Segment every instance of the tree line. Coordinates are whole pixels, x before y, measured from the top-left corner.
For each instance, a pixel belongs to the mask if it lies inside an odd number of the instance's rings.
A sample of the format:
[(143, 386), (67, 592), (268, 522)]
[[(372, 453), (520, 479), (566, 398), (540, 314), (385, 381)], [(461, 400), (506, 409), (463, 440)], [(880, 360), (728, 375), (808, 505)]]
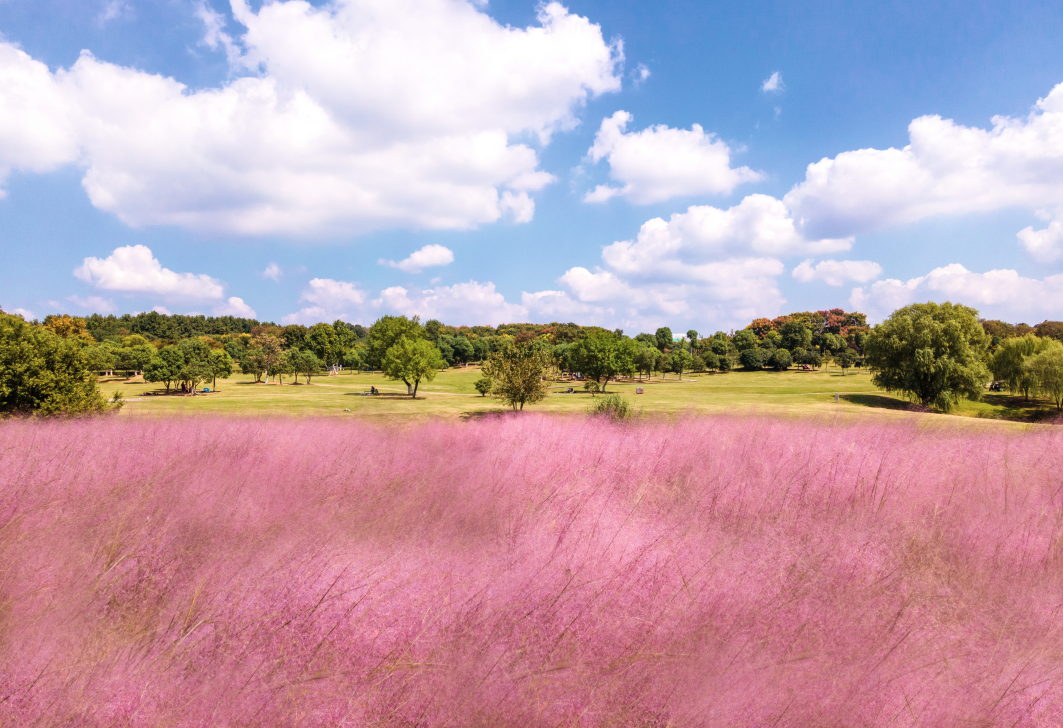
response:
[[(832, 360), (844, 370), (867, 365), (880, 388), (901, 393), (926, 406), (946, 411), (962, 397), (979, 397), (990, 380), (1026, 398), (1044, 396), (1063, 406), (1054, 388), (1055, 362), (1063, 348), (1063, 323), (1047, 321), (1036, 326), (981, 320), (974, 309), (952, 304), (919, 304), (898, 310), (882, 324), (869, 328), (864, 314), (837, 309), (793, 313), (773, 319), (756, 319), (741, 330), (702, 336), (694, 329), (677, 336), (667, 327), (629, 337), (623, 331), (566, 323), (460, 327), (402, 316), (382, 316), (369, 328), (345, 322), (282, 326), (234, 317), (168, 316), (159, 313), (81, 318), (58, 314), (33, 323), (4, 313), (1, 406), (4, 410), (79, 413), (105, 409), (94, 380), (99, 373), (138, 373), (166, 389), (191, 391), (240, 371), (260, 382), (306, 381), (331, 368), (378, 370), (407, 385), (407, 393), (416, 396), (419, 385), (443, 368), (481, 362), (483, 375), (476, 385), (481, 394), (496, 396), (516, 410), (545, 396), (547, 379), (559, 372), (582, 375), (588, 389), (605, 392), (614, 379), (708, 371), (787, 369), (795, 365), (814, 368)], [(194, 335), (171, 339), (191, 330)]]

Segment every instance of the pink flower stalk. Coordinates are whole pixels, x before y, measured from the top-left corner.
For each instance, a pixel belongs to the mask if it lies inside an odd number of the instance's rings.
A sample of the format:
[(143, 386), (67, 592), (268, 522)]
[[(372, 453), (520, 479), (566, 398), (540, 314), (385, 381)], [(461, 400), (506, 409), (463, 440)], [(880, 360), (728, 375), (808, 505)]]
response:
[(871, 726), (916, 725), (1042, 726), (1063, 722), (1063, 503), (1059, 431), (928, 430), (909, 425), (835, 425), (761, 418), (707, 418), (624, 426), (603, 420), (523, 416), (464, 423), (435, 422), (403, 430), (337, 421), (204, 419), (0, 423), (0, 724), (98, 726)]

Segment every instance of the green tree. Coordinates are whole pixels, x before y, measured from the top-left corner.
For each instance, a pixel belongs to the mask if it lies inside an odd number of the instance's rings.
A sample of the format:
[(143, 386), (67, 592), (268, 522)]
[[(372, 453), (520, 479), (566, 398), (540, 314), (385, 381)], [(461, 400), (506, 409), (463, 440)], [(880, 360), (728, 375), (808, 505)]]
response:
[(474, 358), (475, 352), (472, 344), (469, 339), (464, 336), (458, 336), (453, 339), (451, 343), (456, 360), (467, 365), (470, 360)]
[(1063, 346), (1056, 341), (1051, 340), (1055, 346), (1049, 347), (1027, 360), (1024, 365), (1035, 384), (1036, 393), (1051, 399), (1059, 411), (1063, 411)]
[(26, 322), (21, 317), (0, 313), (0, 412), (77, 415), (102, 412), (109, 409), (98, 388), (95, 377), (89, 371), (83, 345), (85, 339), (75, 334), (65, 339), (52, 331)]
[(843, 375), (856, 364), (857, 356), (855, 352), (851, 349), (847, 349), (834, 356), (834, 359), (837, 364), (843, 371)]
[(377, 320), (369, 330), (367, 343), (368, 349), (367, 364), (375, 369), (383, 369), (383, 362), (389, 349), (405, 337), (414, 340), (426, 338), (424, 329), (416, 316), (410, 319), (405, 316), (394, 316), (386, 315)]
[(343, 352), (353, 347), (360, 341), (356, 329), (361, 329), (361, 326), (355, 327), (338, 318), (332, 325), (333, 330), (336, 338), (334, 346), (335, 352), (338, 352), (337, 356), (342, 356)]
[(740, 353), (759, 346), (760, 340), (751, 329), (742, 329), (734, 335), (732, 342), (736, 350)]
[(208, 345), (199, 338), (183, 340), (179, 345), (182, 356), (182, 366), (178, 374), (178, 379), (186, 384), (194, 395), (198, 384), (211, 378), (212, 374), (210, 363), (210, 356), (212, 351)]
[(400, 337), (387, 351), (384, 357), (381, 368), (390, 379), (403, 381), (407, 386), (409, 394), (415, 399), (420, 380), (432, 381), (439, 370), (446, 367), (446, 363), (443, 359), (438, 348), (425, 338)]
[(144, 379), (149, 382), (164, 383), (168, 394), (172, 383), (179, 380), (184, 364), (183, 355), (178, 347), (170, 345), (162, 348), (150, 362), (144, 368)]
[(710, 350), (705, 352), (702, 358), (705, 368), (710, 371), (715, 371), (719, 369), (720, 363), (720, 357), (712, 351)]
[(690, 343), (690, 349), (692, 354), (696, 353), (700, 348), (699, 335), (696, 330), (691, 329), (687, 332), (686, 336)]
[(729, 355), (730, 351), (731, 343), (726, 333), (719, 331), (712, 336), (711, 350), (719, 357), (725, 357)]
[(812, 343), (812, 332), (802, 321), (789, 320), (780, 327), (779, 332), (781, 340), (779, 344), (780, 347), (792, 352), (798, 349), (807, 349), (811, 347)]
[(306, 384), (310, 384), (312, 377), (320, 372), (322, 367), (322, 362), (318, 357), (314, 351), (309, 350), (293, 353), (293, 361), (295, 365), (295, 370), (297, 374), (301, 374), (306, 380)]
[(1032, 374), (1024, 365), (1027, 359), (1047, 349), (1053, 343), (1058, 343), (1051, 339), (1043, 339), (1031, 334), (1002, 340), (994, 353), (989, 359), (989, 368), (995, 380), (1005, 383), (1011, 393), (1022, 393), (1028, 402), (1030, 393), (1035, 384)]
[(278, 337), (268, 334), (261, 334), (253, 339), (253, 347), (258, 350), (261, 361), (262, 368), (267, 377), (271, 375), (278, 359), (283, 353), (281, 341)]
[(657, 348), (661, 351), (672, 348), (674, 346), (672, 330), (667, 327), (661, 327), (656, 330), (655, 337)]
[(784, 348), (778, 348), (772, 353), (768, 363), (772, 368), (778, 371), (783, 371), (789, 368), (792, 364), (792, 358), (790, 352)]
[(543, 400), (547, 394), (546, 379), (554, 364), (552, 357), (543, 347), (532, 342), (526, 342), (500, 350), (493, 354), (483, 365), (483, 374), (492, 381), (491, 394), (513, 408), (514, 411), (522, 411), (525, 404), (530, 404)]
[(580, 372), (586, 376), (597, 381), (604, 392), (609, 379), (634, 368), (634, 358), (637, 352), (635, 341), (626, 339), (612, 332), (602, 330), (591, 333), (576, 344), (575, 358)]
[(771, 356), (771, 352), (765, 350), (760, 348), (750, 348), (742, 351), (739, 357), (740, 362), (745, 369), (753, 371), (758, 371), (762, 369)]
[(140, 346), (150, 345), (150, 341), (144, 337), (138, 334), (132, 334), (132, 335), (124, 337), (121, 342), (122, 348), (132, 348)]
[(219, 377), (225, 379), (229, 378), (233, 372), (233, 361), (228, 352), (223, 349), (212, 350), (207, 360), (207, 364), (211, 374), (212, 384), (212, 390), (216, 390), (216, 381)]
[(489, 356), (491, 351), (489, 341), (484, 338), (478, 338), (471, 341), (474, 351), (474, 358), (481, 363)]
[(666, 379), (666, 373), (672, 370), (672, 355), (668, 353), (662, 353), (657, 359), (657, 370), (662, 373), (662, 380)]
[(639, 373), (640, 381), (642, 377), (642, 373), (646, 373), (650, 377), (657, 368), (657, 361), (661, 357), (661, 353), (653, 346), (646, 346), (644, 345), (639, 347), (634, 358), (634, 365)]
[(430, 319), (424, 323), (425, 334), (428, 339), (434, 342), (438, 341), (444, 329), (442, 322), (436, 319)]
[(266, 371), (266, 365), (265, 360), (260, 349), (248, 349), (239, 362), (241, 373), (254, 375), (255, 379), (255, 384), (261, 382), (262, 378)]
[(453, 366), (456, 362), (454, 350), (451, 337), (445, 336), (439, 336), (435, 343), (439, 351), (442, 358), (448, 366)]
[(832, 355), (844, 351), (848, 346), (846, 342), (841, 336), (830, 333), (823, 333), (821, 347), (824, 354)]
[(683, 372), (690, 369), (693, 363), (693, 358), (688, 351), (679, 348), (672, 353), (671, 362), (671, 370), (678, 374), (680, 380), (682, 380)]
[(294, 348), (301, 349), (306, 347), (306, 338), (308, 331), (307, 327), (297, 324), (292, 324), (283, 327), (280, 335), (284, 348), (289, 349)]
[[(153, 359), (156, 354), (156, 350), (152, 345), (145, 343), (121, 349), (118, 353), (118, 368), (132, 371), (138, 373), (143, 373), (143, 368)], [(129, 338), (143, 339), (141, 337), (128, 337)]]
[(333, 326), (325, 323), (320, 323), (310, 327), (305, 337), (306, 346), (319, 360), (327, 365), (337, 363), (340, 356), (339, 339)]
[(360, 370), (366, 368), (366, 359), (367, 349), (364, 345), (346, 349), (343, 354), (342, 361), (343, 366), (356, 370)]
[(90, 371), (98, 373), (113, 370), (116, 359), (113, 348), (101, 344), (99, 345), (87, 347), (85, 350), (86, 363)]
[(907, 306), (892, 313), (888, 319), (874, 328), (865, 343), (867, 363), (874, 372), (872, 383), (890, 392), (900, 392), (926, 406), (933, 406), (942, 411), (949, 411), (960, 398), (979, 399), (990, 375), (983, 361), (989, 340), (977, 319), (977, 311), (962, 305), (927, 303)]
[(287, 375), (291, 375), (295, 373), (299, 355), (299, 349), (290, 349), (282, 352), (274, 361), (271, 369), (267, 371), (267, 374), (273, 376), (276, 383), (283, 384), (283, 376)]
[(474, 382), (474, 387), (482, 396), (486, 396), (492, 390), (492, 381), (489, 377), (483, 376)]

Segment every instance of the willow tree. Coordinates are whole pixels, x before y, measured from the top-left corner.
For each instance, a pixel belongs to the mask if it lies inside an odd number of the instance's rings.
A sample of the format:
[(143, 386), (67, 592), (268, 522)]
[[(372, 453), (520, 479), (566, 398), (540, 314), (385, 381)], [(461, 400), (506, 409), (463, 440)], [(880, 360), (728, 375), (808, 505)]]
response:
[(1052, 400), (1058, 411), (1063, 411), (1063, 345), (1054, 340), (1047, 340), (1052, 343), (1038, 354), (1024, 362), (1024, 366), (1033, 382), (1034, 389), (1040, 396), (1044, 396)]
[(1022, 394), (1027, 401), (1036, 382), (1028, 368), (1024, 366), (1025, 362), (1032, 357), (1059, 343), (1052, 339), (1042, 339), (1032, 334), (1019, 337), (1015, 337), (1002, 340), (993, 355), (989, 360), (989, 367), (995, 379), (1004, 383), (1012, 394)]
[(892, 313), (889, 318), (874, 328), (866, 341), (866, 363), (874, 372), (872, 383), (888, 391), (901, 393), (924, 405), (948, 412), (961, 398), (980, 399), (990, 375), (983, 361), (989, 340), (978, 320), (976, 310), (957, 304), (926, 303), (909, 305)]

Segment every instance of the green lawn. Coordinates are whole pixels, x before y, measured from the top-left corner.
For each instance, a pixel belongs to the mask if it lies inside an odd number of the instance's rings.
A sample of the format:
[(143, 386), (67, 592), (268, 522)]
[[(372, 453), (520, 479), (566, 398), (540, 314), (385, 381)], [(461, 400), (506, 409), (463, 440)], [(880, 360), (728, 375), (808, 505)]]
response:
[[(340, 375), (315, 377), (310, 384), (254, 384), (250, 377), (239, 375), (218, 382), (218, 392), (200, 396), (143, 396), (147, 393), (165, 390), (137, 379), (101, 379), (101, 389), (109, 396), (118, 388), (127, 402), (122, 415), (219, 414), (271, 414), (355, 416), (377, 418), (446, 416), (472, 417), (505, 409), (495, 400), (479, 396), (473, 385), (480, 375), (479, 367), (445, 369), (431, 383), (422, 383), (416, 401), (405, 395), (405, 386), (378, 373), (344, 373)], [(857, 417), (926, 418), (909, 410), (906, 401), (874, 388), (867, 373), (855, 369), (844, 375), (840, 369), (829, 367), (819, 371), (755, 372), (737, 371), (725, 374), (686, 374), (681, 382), (675, 376), (609, 384), (606, 392), (623, 394), (645, 413), (759, 413), (792, 416), (819, 415)], [(1054, 414), (1054, 410), (1043, 403), (1026, 404), (1018, 397), (988, 393), (982, 402), (963, 402), (947, 420), (957, 421), (957, 417), (1032, 422)], [(582, 391), (582, 383), (560, 382), (545, 401), (528, 407), (535, 412), (579, 413), (587, 411), (592, 397)], [(379, 396), (359, 396), (373, 385), (384, 393)], [(578, 394), (559, 394), (570, 385), (577, 389)], [(640, 385), (645, 394), (635, 394)]]

